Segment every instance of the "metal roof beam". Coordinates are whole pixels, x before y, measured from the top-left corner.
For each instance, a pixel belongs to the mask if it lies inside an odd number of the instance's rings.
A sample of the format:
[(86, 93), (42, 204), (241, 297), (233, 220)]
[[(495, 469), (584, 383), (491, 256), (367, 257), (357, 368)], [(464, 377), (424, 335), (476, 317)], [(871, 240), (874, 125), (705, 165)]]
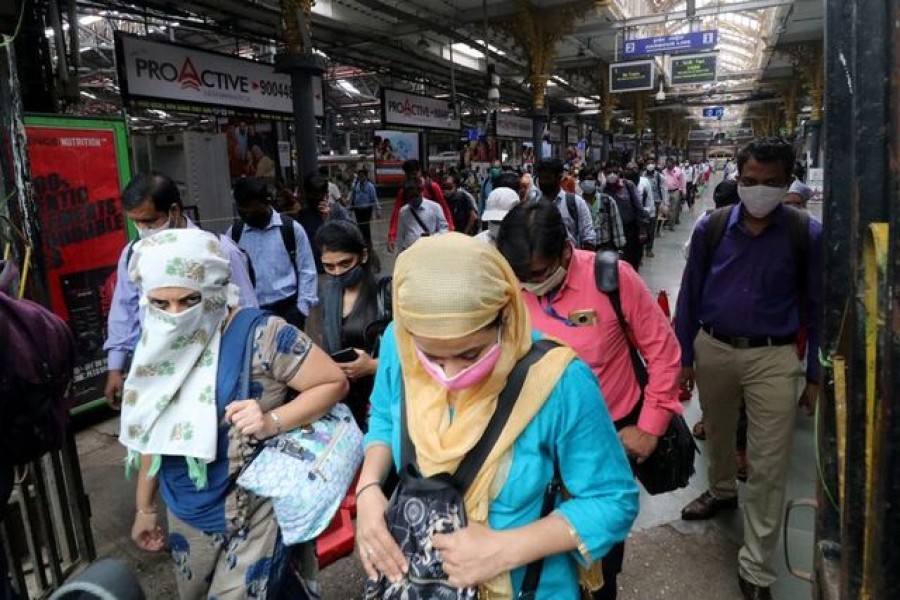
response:
[[(697, 8), (695, 12), (695, 18), (732, 13), (746, 12), (791, 5), (795, 0), (749, 0), (730, 4), (721, 4)], [(672, 21), (688, 21), (687, 11), (680, 11), (630, 18), (615, 22), (612, 26), (619, 29), (661, 24), (665, 24)], [(606, 29), (610, 26), (604, 23), (597, 25), (587, 25), (576, 30), (579, 35), (600, 30)]]

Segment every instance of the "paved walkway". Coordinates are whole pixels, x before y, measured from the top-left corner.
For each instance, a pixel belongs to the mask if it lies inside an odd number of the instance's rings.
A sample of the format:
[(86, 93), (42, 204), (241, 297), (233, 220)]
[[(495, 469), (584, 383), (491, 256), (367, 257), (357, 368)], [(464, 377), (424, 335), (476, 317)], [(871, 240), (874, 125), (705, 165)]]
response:
[[(628, 542), (624, 572), (620, 579), (620, 600), (646, 600), (660, 598), (684, 600), (741, 600), (736, 580), (736, 556), (741, 537), (741, 522), (738, 511), (705, 523), (687, 523), (680, 520), (681, 507), (706, 489), (706, 465), (701, 441), (696, 474), (688, 488), (658, 497), (651, 497), (642, 492), (640, 514)], [(166, 555), (145, 555), (130, 542), (129, 535), (133, 514), (133, 483), (124, 480), (122, 465), (123, 452), (116, 440), (119, 420), (112, 418), (84, 429), (77, 437), (86, 486), (91, 499), (94, 532), (100, 556), (115, 556), (128, 560), (136, 569), (150, 600), (169, 600), (177, 597), (169, 561)], [(693, 217), (685, 214), (677, 231), (665, 233), (655, 244), (656, 258), (646, 260), (641, 272), (653, 292), (663, 289), (668, 291), (674, 309), (684, 262), (682, 249), (691, 232)], [(788, 485), (788, 498), (814, 496), (813, 424), (809, 418), (800, 416)], [(326, 599), (342, 600), (360, 598), (364, 575), (355, 557), (349, 557), (324, 570), (321, 577)], [(788, 534), (793, 559), (799, 568), (809, 570), (812, 556), (813, 518), (812, 513), (798, 513)], [(780, 545), (774, 560), (782, 576), (772, 590), (777, 600), (799, 600), (811, 597), (809, 585), (787, 575)], [(685, 404), (685, 414), (689, 425), (700, 418), (697, 397)], [(386, 226), (379, 222), (374, 233), (377, 239), (384, 239)], [(392, 270), (393, 256), (385, 256), (383, 272)], [(697, 206), (696, 213), (701, 214), (704, 206)], [(712, 205), (708, 195), (703, 204)]]

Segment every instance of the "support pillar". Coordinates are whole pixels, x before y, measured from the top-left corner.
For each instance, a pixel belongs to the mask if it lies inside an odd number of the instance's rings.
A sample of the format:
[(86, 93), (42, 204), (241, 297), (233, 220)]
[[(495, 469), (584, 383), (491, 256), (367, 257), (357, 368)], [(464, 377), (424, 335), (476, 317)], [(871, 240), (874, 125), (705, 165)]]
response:
[(587, 3), (583, 6), (565, 8), (553, 7), (540, 7), (528, 2), (521, 2), (521, 8), (512, 20), (497, 25), (502, 29), (516, 39), (521, 45), (529, 60), (529, 75), (528, 80), (532, 93), (532, 104), (534, 125), (533, 137), (535, 160), (542, 158), (543, 127), (549, 117), (546, 104), (546, 93), (547, 83), (552, 73), (557, 42), (569, 31), (576, 18), (581, 16), (593, 6)]
[(323, 74), (326, 66), (323, 58), (312, 51), (309, 29), (312, 0), (281, 0), (282, 17), (284, 24), (284, 47), (282, 52), (277, 55), (275, 63), (277, 72), (289, 74), (291, 78), (295, 140), (298, 158), (298, 182), (302, 182), (305, 177), (317, 171), (318, 150), (316, 139), (316, 126), (314, 101), (313, 78)]

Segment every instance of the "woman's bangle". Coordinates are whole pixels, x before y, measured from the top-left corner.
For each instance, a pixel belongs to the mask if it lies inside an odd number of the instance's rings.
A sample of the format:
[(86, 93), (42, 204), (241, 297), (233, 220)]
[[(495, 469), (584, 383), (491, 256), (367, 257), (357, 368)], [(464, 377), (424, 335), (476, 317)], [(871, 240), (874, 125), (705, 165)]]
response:
[(373, 481), (357, 488), (356, 492), (356, 496), (357, 500), (358, 500), (362, 493), (368, 489), (375, 486), (379, 486), (380, 488), (381, 482), (379, 481)]
[(158, 510), (156, 506), (154, 506), (147, 510), (146, 510), (139, 508), (136, 509), (136, 513), (139, 515), (149, 516), (150, 515), (156, 515)]
[(280, 418), (274, 410), (268, 412), (268, 414), (273, 422), (275, 426), (276, 430), (276, 435), (281, 434), (283, 430), (282, 425)]

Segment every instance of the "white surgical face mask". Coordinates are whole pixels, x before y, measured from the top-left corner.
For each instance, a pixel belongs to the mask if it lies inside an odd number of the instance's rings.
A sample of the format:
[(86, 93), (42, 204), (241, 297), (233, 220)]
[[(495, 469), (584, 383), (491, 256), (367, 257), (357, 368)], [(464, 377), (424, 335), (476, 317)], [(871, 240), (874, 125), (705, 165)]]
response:
[(527, 282), (522, 284), (525, 290), (539, 297), (545, 296), (560, 286), (564, 282), (567, 275), (567, 269), (561, 265), (552, 274), (543, 281), (535, 283)]
[(650, 172), (651, 172), (655, 171), (656, 165), (654, 164), (650, 164), (646, 165), (646, 170)]
[(148, 238), (169, 228), (168, 222), (161, 227), (153, 228), (146, 228), (138, 229), (138, 234), (140, 239)]
[(494, 236), (495, 240), (498, 235), (501, 225), (501, 223), (497, 222), (488, 222), (488, 228), (493, 238)]
[(738, 194), (742, 203), (749, 214), (757, 218), (763, 218), (772, 212), (776, 207), (782, 203), (788, 190), (788, 186), (782, 187), (776, 187), (759, 185), (753, 186), (746, 186), (738, 184)]

